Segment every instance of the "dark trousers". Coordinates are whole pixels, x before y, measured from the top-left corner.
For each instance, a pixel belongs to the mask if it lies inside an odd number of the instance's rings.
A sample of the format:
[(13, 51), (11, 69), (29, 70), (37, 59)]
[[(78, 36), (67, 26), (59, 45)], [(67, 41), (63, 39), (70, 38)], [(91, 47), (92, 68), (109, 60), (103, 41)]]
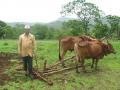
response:
[(28, 56), (24, 56), (26, 57), (23, 57), (24, 66), (24, 70), (30, 74), (32, 74), (32, 57)]

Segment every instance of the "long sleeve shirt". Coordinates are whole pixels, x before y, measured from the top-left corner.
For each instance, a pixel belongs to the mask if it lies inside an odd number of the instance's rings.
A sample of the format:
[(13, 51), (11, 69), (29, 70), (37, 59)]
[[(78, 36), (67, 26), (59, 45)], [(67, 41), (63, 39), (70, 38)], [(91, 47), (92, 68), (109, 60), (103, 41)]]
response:
[(36, 47), (34, 46), (36, 46), (35, 43), (35, 39), (34, 34), (33, 36), (30, 32), (27, 36), (25, 33), (19, 36), (18, 50), (19, 54), (20, 53), (22, 57), (29, 56), (33, 57), (33, 55), (35, 52)]

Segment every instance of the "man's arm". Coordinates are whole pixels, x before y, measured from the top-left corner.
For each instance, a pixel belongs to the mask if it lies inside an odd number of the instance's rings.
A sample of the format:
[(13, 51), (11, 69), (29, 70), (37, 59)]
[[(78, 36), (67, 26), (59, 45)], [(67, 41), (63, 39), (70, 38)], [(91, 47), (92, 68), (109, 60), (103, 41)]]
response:
[(35, 56), (37, 50), (36, 45), (35, 35), (34, 37), (33, 35), (33, 52)]

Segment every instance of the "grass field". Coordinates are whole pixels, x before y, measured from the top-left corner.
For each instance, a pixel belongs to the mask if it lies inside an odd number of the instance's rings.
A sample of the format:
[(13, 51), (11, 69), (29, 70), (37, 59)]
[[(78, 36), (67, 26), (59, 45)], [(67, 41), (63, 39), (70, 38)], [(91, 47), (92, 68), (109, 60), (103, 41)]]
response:
[[(64, 72), (66, 73), (58, 74), (48, 77), (54, 82), (54, 85), (52, 86), (47, 85), (45, 82), (37, 80), (32, 80), (24, 75), (24, 72), (16, 71), (16, 68), (18, 68), (22, 66), (17, 63), (20, 61), (16, 60), (13, 60), (11, 63), (9, 68), (4, 71), (11, 79), (10, 81), (6, 81), (5, 84), (0, 86), (0, 90), (120, 90), (120, 41), (111, 41), (117, 53), (113, 55), (114, 54), (111, 54), (107, 56), (103, 59), (99, 61), (98, 68), (100, 70), (95, 71), (95, 70), (90, 68), (90, 66), (87, 66), (86, 69), (89, 72), (85, 73), (82, 72), (78, 74), (74, 71), (76, 70), (68, 71)], [(49, 65), (50, 64), (55, 63), (58, 59), (58, 42), (56, 41), (37, 41), (37, 59), (39, 64), (39, 68), (41, 69), (45, 60), (47, 60)], [(9, 52), (17, 52), (17, 41), (13, 40), (6, 40), (2, 41), (1, 39), (0, 44), (0, 51)], [(84, 64), (91, 64), (91, 60), (86, 60), (86, 63)], [(71, 55), (71, 53), (69, 52), (66, 57), (70, 55)], [(6, 43), (8, 43), (8, 45), (3, 45)], [(35, 60), (34, 62), (34, 67), (35, 65)], [(73, 63), (75, 62), (70, 62)]]

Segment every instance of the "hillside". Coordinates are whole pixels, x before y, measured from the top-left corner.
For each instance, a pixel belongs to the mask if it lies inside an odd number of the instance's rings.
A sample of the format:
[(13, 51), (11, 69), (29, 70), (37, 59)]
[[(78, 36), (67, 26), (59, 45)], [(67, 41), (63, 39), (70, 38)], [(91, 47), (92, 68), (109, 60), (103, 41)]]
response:
[(34, 22), (16, 22), (6, 23), (9, 25), (13, 27), (17, 24), (24, 24), (22, 25), (28, 24), (32, 26), (32, 25), (37, 24), (44, 24), (48, 26), (48, 27), (61, 28), (62, 27), (62, 23), (66, 21), (73, 20), (73, 18), (61, 17), (56, 20), (48, 23), (36, 22), (32, 23)]

